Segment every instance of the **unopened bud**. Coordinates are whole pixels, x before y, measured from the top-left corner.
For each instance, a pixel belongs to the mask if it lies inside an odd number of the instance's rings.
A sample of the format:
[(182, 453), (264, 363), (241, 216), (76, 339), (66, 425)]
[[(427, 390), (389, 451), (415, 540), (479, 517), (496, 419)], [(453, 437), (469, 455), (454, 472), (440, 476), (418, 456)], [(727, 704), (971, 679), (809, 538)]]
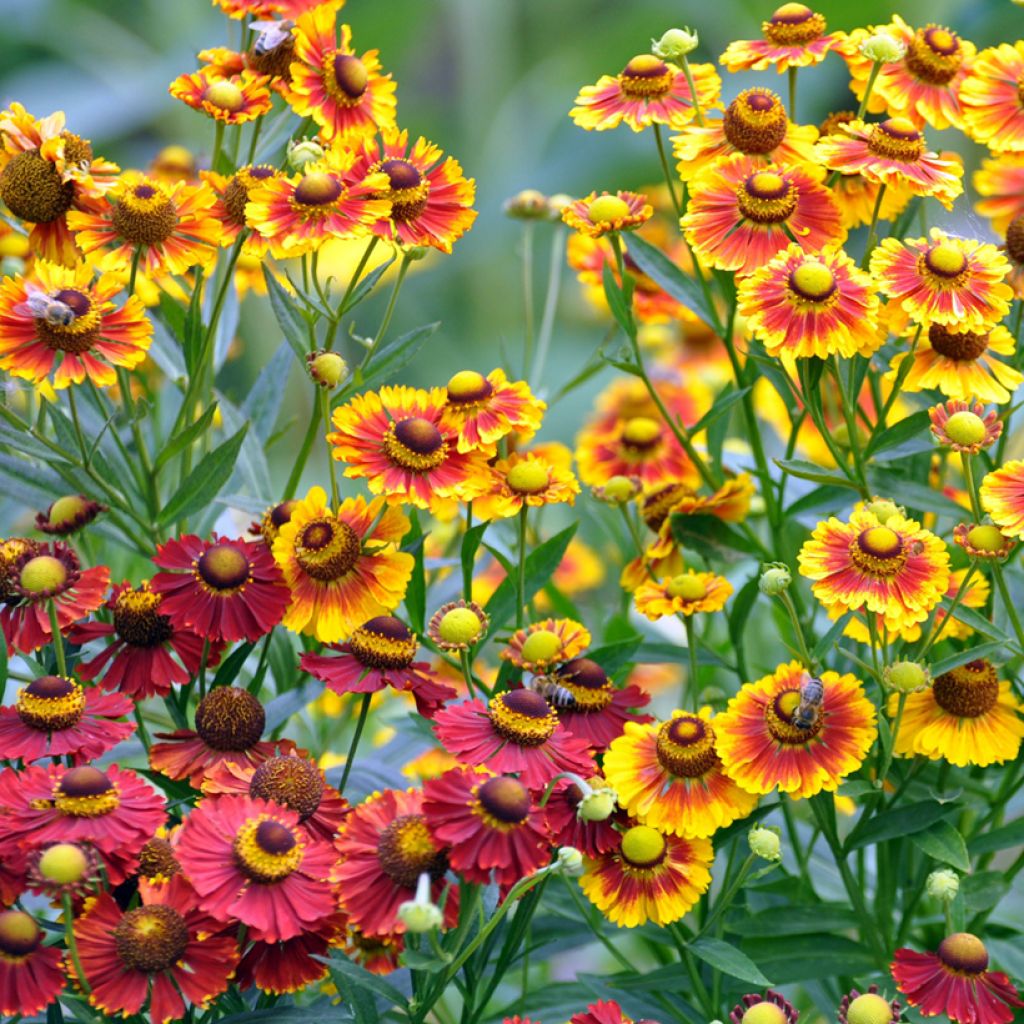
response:
[(901, 661), (892, 663), (883, 670), (883, 680), (889, 688), (899, 693), (909, 694), (926, 689), (931, 684), (931, 675), (926, 667), (912, 661)]
[(423, 260), (428, 254), (430, 250), (424, 246), (411, 246), (406, 249), (404, 254), (405, 258), (408, 262), (417, 262)]
[(761, 576), (758, 581), (758, 586), (761, 592), (768, 596), (778, 596), (788, 589), (792, 581), (792, 577), (788, 566), (780, 562), (763, 564)]
[(90, 864), (88, 856), (78, 845), (71, 843), (59, 843), (47, 848), (42, 854), (38, 863), (38, 872), (46, 881), (61, 885), (66, 885), (82, 880), (89, 868)]
[(308, 371), (315, 382), (324, 388), (335, 389), (341, 381), (347, 377), (349, 371), (346, 361), (337, 353), (329, 351), (320, 351), (307, 355), (306, 360)]
[(638, 482), (632, 478), (621, 475), (617, 475), (610, 478), (605, 484), (594, 489), (595, 496), (600, 500), (615, 504), (625, 504), (633, 499), (639, 492)]
[(896, 63), (902, 60), (906, 54), (906, 44), (883, 31), (870, 36), (861, 43), (860, 52), (866, 57), (875, 62), (884, 64), (891, 63)]
[(699, 40), (698, 34), (688, 28), (682, 29), (674, 28), (668, 30), (657, 40), (652, 40), (652, 53), (663, 60), (677, 62), (697, 48)]
[(883, 498), (875, 496), (869, 501), (864, 503), (864, 510), (873, 514), (881, 525), (885, 525), (892, 517), (905, 515), (905, 509), (890, 499)]
[(552, 873), (562, 874), (568, 877), (580, 877), (584, 872), (583, 856), (579, 850), (570, 846), (564, 846), (559, 848), (556, 859), (551, 866)]
[(507, 217), (515, 219), (527, 220), (550, 219), (549, 199), (542, 193), (534, 189), (525, 189), (506, 200), (503, 205), (503, 209)]
[(553, 220), (560, 220), (562, 212), (566, 206), (570, 205), (574, 200), (571, 195), (564, 193), (558, 193), (548, 197), (549, 217)]
[(935, 870), (929, 874), (926, 881), (926, 889), (929, 896), (942, 901), (950, 902), (957, 896), (959, 889), (959, 876), (955, 871), (946, 868)]
[(752, 853), (761, 858), (768, 861), (781, 861), (781, 845), (780, 832), (778, 828), (759, 825), (754, 825), (748, 833), (748, 842)]
[(314, 163), (322, 159), (324, 155), (324, 148), (314, 139), (303, 139), (290, 142), (287, 153), (287, 161), (290, 167), (297, 171), (303, 171), (307, 165)]
[(577, 816), (579, 820), (589, 822), (598, 822), (607, 820), (616, 810), (618, 799), (617, 793), (609, 787), (593, 788), (582, 797), (577, 807)]
[(443, 912), (430, 898), (431, 877), (429, 873), (424, 872), (419, 875), (415, 898), (400, 904), (397, 913), (398, 919), (409, 933), (426, 933), (440, 926), (443, 921)]

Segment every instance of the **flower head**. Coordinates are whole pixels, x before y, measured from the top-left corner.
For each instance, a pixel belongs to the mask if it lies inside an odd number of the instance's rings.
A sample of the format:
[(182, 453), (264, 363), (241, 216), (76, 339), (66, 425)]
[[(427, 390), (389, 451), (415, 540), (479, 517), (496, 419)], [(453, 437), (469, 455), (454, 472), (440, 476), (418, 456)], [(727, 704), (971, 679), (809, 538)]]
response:
[(591, 639), (590, 633), (579, 623), (569, 619), (546, 619), (531, 624), (524, 629), (517, 630), (511, 637), (501, 656), (516, 666), (532, 672), (542, 672), (554, 665), (568, 661), (580, 654), (589, 644)]
[(470, 370), (459, 371), (450, 378), (447, 385), (446, 418), (458, 426), (457, 450), (464, 452), (479, 448), (488, 448), (504, 437), (514, 433), (518, 442), (528, 442), (540, 427), (546, 403), (536, 398), (525, 381), (509, 381), (502, 369), (496, 369), (486, 375)]
[(730, 1024), (796, 1024), (800, 1014), (795, 1008), (781, 993), (769, 989), (763, 994), (750, 994), (743, 996), (741, 1003), (734, 1007), (729, 1016)]
[(653, 622), (668, 615), (680, 614), (690, 616), (697, 613), (721, 611), (734, 589), (727, 579), (714, 573), (689, 570), (662, 581), (648, 580), (639, 585), (634, 592), (637, 610)]
[(1015, 538), (1024, 536), (1024, 460), (1011, 460), (985, 476), (980, 487), (980, 499), (983, 508), (1006, 535)]
[(428, 625), (428, 633), (432, 641), (443, 650), (466, 650), (473, 646), (486, 634), (490, 620), (483, 608), (475, 603), (461, 599), (441, 606), (432, 616)]
[(12, 1017), (30, 1017), (42, 1012), (51, 1004), (55, 1003), (65, 986), (65, 977), (61, 968), (62, 956), (60, 947), (43, 944), (44, 932), (30, 914), (18, 909), (0, 909), (0, 1013)]
[(895, 1000), (887, 1000), (879, 994), (878, 985), (871, 985), (863, 994), (855, 988), (843, 996), (839, 1006), (837, 1016), (840, 1024), (897, 1024), (902, 1018), (901, 1004)]
[(696, 31), (691, 31), (688, 27), (684, 29), (672, 28), (663, 33), (658, 40), (652, 40), (652, 53), (663, 60), (669, 61), (673, 63), (680, 63), (680, 59), (695, 50), (699, 44), (699, 38)]
[(1016, 546), (1016, 542), (1001, 532), (999, 528), (989, 523), (959, 523), (954, 529), (954, 542), (966, 551), (972, 559), (1004, 561), (1011, 551)]
[(66, 536), (77, 532), (96, 519), (99, 514), (107, 510), (107, 506), (92, 500), (81, 494), (73, 494), (62, 497), (51, 503), (45, 512), (37, 513), (35, 521), (36, 529), (51, 535)]
[(994, 444), (999, 439), (1004, 425), (995, 411), (985, 412), (985, 407), (979, 402), (972, 403), (953, 399), (929, 409), (930, 429), (938, 443), (956, 452), (974, 455)]
[(802, 3), (788, 2), (781, 5), (762, 25), (763, 38), (759, 40), (739, 40), (731, 42), (720, 58), (720, 62), (731, 72), (747, 70), (764, 71), (774, 67), (778, 73), (820, 63), (844, 38), (843, 33), (827, 33), (825, 17)]
[(224, 76), (206, 68), (192, 74), (182, 74), (169, 85), (170, 94), (192, 108), (224, 124), (239, 125), (263, 116), (270, 111), (272, 104), (270, 92), (266, 85), (268, 77), (245, 71), (238, 75)]
[(964, 130), (969, 137), (997, 152), (1019, 152), (1024, 150), (1024, 112), (1021, 107), (1020, 94), (1021, 84), (1024, 79), (1024, 42), (1018, 41), (1013, 44), (1005, 43), (982, 50), (977, 54), (969, 75), (961, 83), (959, 96), (963, 111)]
[(654, 211), (645, 196), (636, 193), (620, 191), (614, 194), (603, 192), (599, 195), (595, 192), (566, 206), (562, 212), (562, 218), (565, 223), (582, 234), (595, 238), (611, 233), (635, 229), (650, 219)]
[(491, 466), (488, 489), (474, 500), (473, 509), (480, 518), (487, 520), (516, 516), (523, 508), (536, 508), (554, 504), (573, 505), (580, 488), (573, 473), (539, 453), (513, 453), (506, 459), (500, 459)]

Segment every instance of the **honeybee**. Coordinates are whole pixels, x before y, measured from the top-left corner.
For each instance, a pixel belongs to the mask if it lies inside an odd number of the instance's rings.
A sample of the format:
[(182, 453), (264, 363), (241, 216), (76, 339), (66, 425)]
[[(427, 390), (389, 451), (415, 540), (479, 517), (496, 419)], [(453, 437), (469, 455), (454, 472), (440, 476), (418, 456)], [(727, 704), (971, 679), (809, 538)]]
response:
[(541, 695), (557, 710), (573, 710), (576, 706), (576, 700), (572, 692), (549, 677), (545, 676), (535, 676), (529, 687)]
[(266, 55), (288, 40), (291, 34), (292, 22), (285, 20), (254, 21), (250, 27), (259, 34), (253, 46), (253, 53), (257, 56)]
[(792, 725), (801, 730), (808, 731), (815, 725), (821, 715), (824, 697), (824, 688), (821, 680), (815, 677), (807, 676), (801, 683), (799, 693), (800, 701), (792, 715)]
[(68, 326), (73, 323), (76, 317), (76, 313), (70, 306), (53, 295), (48, 294), (34, 285), (28, 284), (26, 288), (28, 294), (26, 301), (15, 307), (15, 311), (24, 315), (29, 315), (36, 319), (41, 319), (54, 326)]

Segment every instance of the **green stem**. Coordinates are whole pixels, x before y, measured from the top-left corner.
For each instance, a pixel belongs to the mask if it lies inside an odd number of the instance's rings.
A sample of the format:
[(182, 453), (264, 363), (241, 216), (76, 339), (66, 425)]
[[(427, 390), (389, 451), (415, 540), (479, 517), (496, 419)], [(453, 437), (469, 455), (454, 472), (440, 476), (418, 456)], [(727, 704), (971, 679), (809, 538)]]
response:
[(343, 793), (353, 765), (357, 749), (369, 712), (372, 694), (368, 693), (363, 695), (360, 711), (338, 788), (339, 793)]
[(678, 196), (676, 188), (676, 181), (669, 162), (660, 124), (654, 123), (654, 135), (663, 172), (674, 209), (680, 218), (683, 213), (683, 208)]
[(518, 522), (518, 552), (516, 628), (523, 628), (525, 611), (525, 571), (527, 536), (527, 528), (528, 506), (524, 503), (519, 513)]
[(738, 891), (742, 886), (750, 870), (757, 861), (757, 856), (751, 852), (746, 858), (739, 871), (731, 883), (716, 899), (710, 913), (702, 925), (698, 937), (710, 933), (713, 926), (724, 912), (729, 908)]
[(880, 791), (884, 791), (884, 785), (893, 760), (908, 694), (902, 691), (898, 698), (898, 705), (891, 732), (891, 741), (879, 773), (878, 780), (876, 786)]
[(68, 892), (63, 892), (61, 897), (66, 943), (79, 985), (87, 995), (91, 995), (91, 987), (82, 968), (73, 929), (74, 918), (71, 897)]
[(55, 602), (50, 598), (47, 602), (48, 611), (51, 629), (51, 640), (54, 650), (58, 672), (59, 676), (67, 676), (67, 667), (62, 634), (60, 629), (58, 616)]
[(524, 300), (524, 376), (531, 363), (534, 341), (534, 309), (533, 286), (533, 243), (534, 223), (527, 219), (523, 224), (521, 244), (522, 283)]
[(992, 570), (1003, 602), (1006, 609), (1016, 636), (1019, 650), (1024, 654), (1024, 629), (1017, 611), (1013, 603), (1005, 578), (1002, 565), (997, 561), (992, 561)]
[(408, 252), (404, 253), (382, 322), (364, 356), (359, 366), (359, 370), (364, 370), (372, 354), (382, 343), (395, 309), (399, 293), (411, 262)]
[(346, 311), (351, 296), (361, 279), (366, 266), (374, 249), (379, 241), (379, 236), (372, 235), (355, 269), (344, 294), (337, 308), (337, 315), (330, 325), (323, 348), (328, 351), (332, 349), (341, 319)]
[(67, 388), (67, 391), (72, 421), (82, 459), (83, 465), (87, 468), (91, 461), (81, 425), (75, 397), (75, 387)]
[(697, 649), (697, 638), (692, 615), (686, 615), (683, 619), (687, 640), (688, 664), (688, 675), (686, 689), (689, 689), (690, 702), (684, 701), (684, 706), (691, 706), (695, 709), (699, 707), (699, 696), (698, 687), (699, 683)]
[(317, 402), (313, 400), (310, 421), (297, 458), (293, 466), (284, 491), (283, 500), (289, 500), (294, 497), (307, 461), (315, 440), (318, 426), (320, 421), (320, 410)]
[(260, 116), (255, 122), (252, 133), (246, 161), (247, 165), (252, 165), (255, 156), (257, 145), (265, 118)]
[(785, 608), (793, 626), (802, 661), (810, 672), (813, 668), (813, 659), (808, 648), (805, 637), (796, 609), (788, 592), (784, 590), (779, 595), (781, 602)]
[(142, 743), (145, 750), (148, 756), (151, 744), (151, 741), (143, 719), (141, 708), (137, 703), (134, 709), (134, 715), (137, 726), (139, 738)]
[(460, 662), (470, 699), (475, 699), (476, 696), (473, 681), (473, 675), (471, 661), (471, 656), (468, 649), (464, 649), (460, 651)]
[[(337, 509), (339, 505), (339, 494), (335, 462), (330, 444), (327, 444), (327, 452), (332, 500), (332, 508)], [(331, 417), (329, 391), (325, 388), (319, 388), (318, 400), (322, 412), (325, 434), (330, 433), (331, 429)]]
[(938, 642), (945, 628), (952, 620), (956, 610), (968, 591), (969, 584), (978, 567), (976, 561), (972, 561), (946, 613), (941, 619), (937, 619), (930, 634), (923, 647), (917, 655), (918, 660), (923, 660), (932, 646)]
[(563, 255), (567, 233), (563, 225), (556, 225), (552, 233), (547, 285), (545, 299), (533, 368), (529, 376), (529, 381), (532, 388), (536, 388), (542, 379), (553, 335), (554, 322), (560, 290), (561, 277), (565, 261)]
[(199, 695), (201, 700), (206, 694), (206, 676), (209, 658), (210, 648), (211, 645), (208, 636), (204, 641), (201, 656), (201, 660), (198, 680), (199, 686)]
[(700, 105), (698, 93), (690, 66), (686, 56), (683, 54), (681, 66), (687, 81), (690, 90), (694, 113), (694, 118), (697, 125), (703, 127), (705, 123), (702, 111)]
[(974, 478), (973, 467), (970, 454), (963, 450), (960, 454), (965, 483), (969, 496), (974, 517), (976, 523), (981, 523), (983, 515)]
[(788, 114), (790, 121), (796, 123), (796, 117), (798, 70), (797, 66), (790, 66), (788, 70), (789, 100), (789, 110)]
[[(856, 117), (860, 120), (864, 117), (877, 78), (883, 65), (881, 61), (875, 61), (873, 65), (867, 81), (864, 94), (859, 105)], [(793, 116), (791, 111), (790, 117), (792, 120)]]
[(861, 269), (864, 270), (867, 268), (872, 251), (875, 245), (877, 226), (880, 214), (881, 207), (886, 191), (887, 186), (883, 183), (879, 187), (874, 204), (866, 241), (864, 253), (861, 264)]

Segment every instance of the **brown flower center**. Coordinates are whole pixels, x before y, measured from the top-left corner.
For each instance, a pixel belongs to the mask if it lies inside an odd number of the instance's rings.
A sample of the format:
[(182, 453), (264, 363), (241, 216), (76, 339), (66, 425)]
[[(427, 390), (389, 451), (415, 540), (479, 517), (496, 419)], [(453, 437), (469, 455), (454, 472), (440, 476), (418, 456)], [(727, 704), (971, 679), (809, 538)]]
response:
[(278, 170), (268, 165), (257, 165), (240, 169), (228, 182), (224, 190), (222, 198), (230, 221), (237, 226), (244, 227), (246, 223), (245, 210), (250, 189), (278, 175)]
[(246, 55), (247, 66), (259, 74), (281, 78), (287, 81), (291, 81), (290, 66), (294, 58), (294, 38), (289, 36), (272, 48), (257, 51), (256, 47), (251, 48)]
[(353, 55), (339, 52), (327, 55), (324, 70), (324, 83), (329, 93), (335, 101), (347, 106), (357, 106), (369, 86), (369, 74), (363, 62)]
[(333, 517), (324, 516), (307, 523), (297, 535), (295, 543), (295, 558), (305, 573), (313, 579), (325, 583), (343, 578), (355, 567), (361, 554), (361, 540), (351, 526)]
[(1024, 215), (1019, 215), (1012, 220), (1007, 228), (1005, 242), (1007, 254), (1016, 265), (1024, 265)]
[(527, 689), (517, 689), (496, 695), (489, 703), (488, 713), (495, 731), (505, 739), (519, 746), (530, 747), (542, 746), (554, 733), (558, 725), (558, 716), (541, 694)]
[(971, 975), (981, 974), (988, 968), (989, 956), (983, 942), (971, 933), (960, 932), (949, 935), (939, 945), (937, 954), (942, 963), (956, 972)]
[(55, 806), (64, 814), (75, 817), (99, 817), (115, 809), (119, 804), (119, 797), (116, 788), (108, 776), (90, 765), (68, 769), (55, 787), (53, 798)]
[(64, 216), (71, 208), (75, 199), (75, 187), (73, 182), (64, 182), (54, 164), (41, 156), (38, 150), (31, 150), (14, 155), (0, 175), (0, 196), (11, 212), (20, 219), (33, 223), (50, 223)]
[(178, 962), (184, 954), (190, 938), (184, 918), (174, 908), (164, 905), (148, 905), (131, 910), (123, 916), (114, 929), (113, 934), (118, 956), (125, 966), (133, 970), (151, 973), (166, 970)]
[(899, 573), (906, 563), (907, 555), (902, 537), (889, 527), (875, 526), (862, 530), (850, 546), (849, 553), (854, 565), (867, 575), (882, 578), (890, 577)]
[(482, 810), (493, 819), (506, 826), (520, 825), (528, 819), (531, 803), (529, 791), (521, 782), (509, 776), (499, 776), (489, 779), (481, 784), (476, 791), (476, 796)]
[(917, 161), (924, 155), (925, 145), (923, 134), (908, 120), (897, 116), (871, 126), (867, 143), (868, 149), (877, 156), (909, 164)]
[(568, 661), (556, 670), (556, 681), (572, 693), (574, 700), (574, 709), (585, 713), (602, 711), (614, 701), (615, 690), (605, 671), (593, 660), (581, 657)]
[(120, 197), (112, 213), (112, 223), (115, 229), (124, 240), (136, 246), (155, 246), (167, 240), (173, 233), (178, 221), (177, 212), (169, 197), (155, 184), (141, 183), (128, 188)]
[(931, 324), (928, 331), (928, 340), (933, 350), (946, 357), (956, 361), (975, 361), (987, 351), (988, 333), (963, 332), (955, 333), (942, 325)]
[(819, 714), (808, 728), (802, 728), (794, 723), (794, 716), (801, 703), (801, 696), (799, 688), (781, 690), (765, 707), (765, 721), (770, 734), (780, 743), (792, 745), (800, 745), (808, 742), (819, 734), (824, 723), (824, 716)]
[(658, 761), (664, 769), (673, 775), (684, 778), (700, 778), (720, 764), (714, 745), (715, 734), (712, 725), (698, 716), (686, 714), (675, 717), (663, 723), (658, 730), (656, 745)]
[(343, 187), (340, 181), (333, 175), (325, 172), (312, 172), (303, 176), (295, 187), (293, 195), (294, 204), (300, 207), (311, 208), (314, 214), (319, 215), (334, 204), (342, 194)]
[(796, 208), (798, 195), (796, 187), (789, 179), (773, 171), (757, 171), (746, 178), (737, 188), (737, 199), (740, 212), (747, 219), (760, 224), (782, 223), (787, 220)]
[(658, 532), (673, 508), (684, 498), (694, 493), (692, 489), (681, 483), (670, 483), (648, 493), (641, 499), (641, 514), (647, 526), (654, 532)]
[(958, 36), (950, 30), (941, 26), (931, 25), (926, 28), (918, 30), (908, 49), (904, 63), (908, 70), (919, 80), (935, 85), (945, 85), (954, 79), (963, 62), (963, 54)]
[(173, 848), (168, 840), (160, 837), (154, 837), (146, 841), (139, 854), (139, 875), (146, 879), (169, 878), (181, 871), (180, 865), (174, 855)]
[(631, 98), (652, 99), (661, 97), (667, 94), (671, 88), (675, 75), (673, 71), (667, 64), (651, 54), (643, 54), (634, 57), (628, 62), (619, 76), (620, 88), (625, 95)]
[(287, 825), (266, 817), (247, 820), (237, 834), (233, 843), (233, 851), (236, 862), (249, 878), (258, 883), (270, 883), (278, 881), (290, 875), (301, 865), (304, 855), (304, 845), (297, 834)]
[(28, 727), (42, 731), (55, 731), (71, 728), (80, 722), (85, 709), (85, 693), (83, 688), (70, 678), (52, 675), (37, 678), (20, 691), (16, 706), (19, 718)]
[(116, 599), (113, 613), (114, 627), (118, 636), (130, 646), (146, 648), (156, 647), (170, 639), (174, 632), (168, 617), (159, 613), (161, 596), (150, 591), (147, 583), (143, 583), (138, 589), (125, 589)]
[(220, 592), (237, 592), (251, 579), (252, 565), (245, 553), (232, 544), (221, 543), (213, 545), (204, 552), (197, 562), (196, 571), (201, 580), (214, 590)]
[(383, 870), (396, 884), (410, 889), (415, 888), (420, 874), (427, 873), (435, 880), (441, 878), (447, 869), (447, 858), (443, 849), (439, 847), (430, 832), (425, 818), (417, 813), (396, 817), (381, 833), (378, 843), (378, 857)]
[(388, 176), (390, 187), (388, 195), (392, 203), (392, 219), (403, 222), (412, 221), (423, 213), (427, 206), (430, 187), (429, 183), (410, 161), (399, 159), (389, 159), (382, 162), (379, 169)]
[(42, 939), (42, 931), (30, 915), (18, 910), (0, 910), (0, 960), (19, 960), (28, 956), (38, 948)]
[(788, 125), (786, 113), (778, 96), (768, 89), (754, 88), (742, 92), (727, 108), (723, 121), (723, 130), (726, 138), (736, 150), (748, 154), (766, 154), (772, 152), (784, 140)]
[(297, 812), (302, 820), (309, 818), (318, 809), (324, 793), (324, 780), (318, 768), (309, 760), (291, 755), (280, 755), (269, 759), (257, 766), (250, 782), (250, 796), (276, 802)]
[(986, 660), (975, 660), (941, 675), (935, 679), (932, 692), (936, 703), (944, 710), (957, 717), (964, 718), (976, 718), (985, 714), (995, 706), (999, 697), (998, 677), (994, 667)]
[(786, 3), (776, 10), (770, 19), (762, 23), (762, 30), (766, 39), (778, 46), (798, 46), (805, 45), (819, 38), (826, 32), (826, 22), (824, 16), (813, 11), (808, 7), (799, 3)]
[(433, 422), (421, 417), (410, 417), (389, 425), (383, 439), (383, 451), (393, 463), (407, 470), (417, 473), (426, 472), (441, 465), (447, 456), (448, 448), (443, 436)]
[(220, 751), (243, 751), (252, 748), (261, 738), (266, 722), (265, 710), (257, 698), (244, 689), (228, 686), (215, 687), (199, 704), (195, 713), (195, 728), (198, 735), (208, 747)]
[(362, 664), (370, 668), (385, 670), (406, 669), (413, 662), (418, 645), (417, 638), (402, 621), (392, 616), (379, 616), (368, 621), (354, 631), (348, 641), (351, 651)]

